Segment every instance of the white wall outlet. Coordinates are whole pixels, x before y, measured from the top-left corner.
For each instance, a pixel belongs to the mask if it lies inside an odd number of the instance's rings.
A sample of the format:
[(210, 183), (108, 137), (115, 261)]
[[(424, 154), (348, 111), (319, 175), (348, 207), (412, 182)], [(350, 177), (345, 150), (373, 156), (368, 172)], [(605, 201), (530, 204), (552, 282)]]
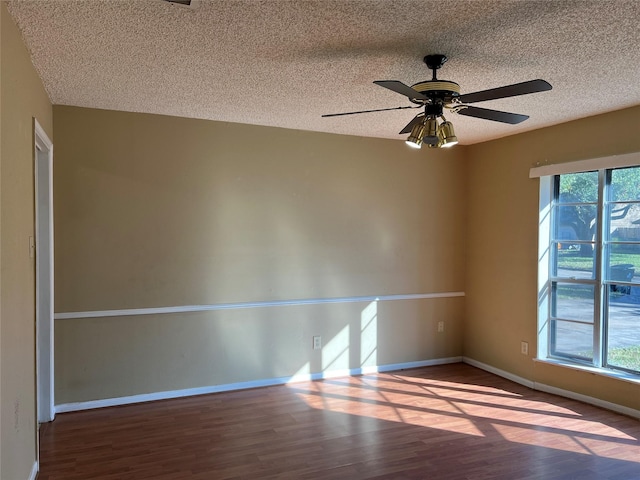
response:
[(521, 353), (524, 355), (528, 355), (528, 342), (521, 341)]
[(321, 336), (313, 336), (313, 349), (316, 350), (320, 350), (322, 347)]
[(440, 333), (444, 332), (444, 321), (439, 321), (437, 324), (437, 332)]

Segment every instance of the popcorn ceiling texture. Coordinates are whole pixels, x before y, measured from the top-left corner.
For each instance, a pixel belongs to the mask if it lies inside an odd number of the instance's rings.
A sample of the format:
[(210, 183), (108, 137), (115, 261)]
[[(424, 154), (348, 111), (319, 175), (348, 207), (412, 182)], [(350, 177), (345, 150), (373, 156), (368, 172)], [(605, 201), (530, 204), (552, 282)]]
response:
[(321, 114), (411, 105), (403, 96), (372, 84), (373, 80), (399, 80), (409, 85), (432, 77), (422, 59), (425, 54), (444, 53), (450, 58), (437, 77), (458, 82), (463, 94), (542, 77), (553, 85), (553, 91), (475, 104), (482, 107), (530, 115), (530, 120), (515, 126), (449, 114), (462, 144), (470, 144), (640, 104), (640, 0), (515, 1), (345, 0), (200, 0), (193, 9), (156, 0), (20, 0), (8, 2), (9, 11), (18, 25), (52, 102), (57, 104), (159, 114), (363, 136), (402, 139), (398, 133), (419, 110), (402, 110), (323, 119)]

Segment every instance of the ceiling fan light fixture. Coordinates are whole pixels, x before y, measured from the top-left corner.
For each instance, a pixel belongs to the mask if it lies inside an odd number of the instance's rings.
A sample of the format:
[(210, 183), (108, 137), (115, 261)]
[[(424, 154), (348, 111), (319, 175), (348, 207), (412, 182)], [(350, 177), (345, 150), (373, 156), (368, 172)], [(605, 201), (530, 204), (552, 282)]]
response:
[(442, 148), (449, 148), (459, 143), (454, 131), (453, 126), (451, 122), (445, 120), (440, 126), (438, 132)]
[(438, 125), (436, 117), (428, 117), (424, 124), (425, 126), (425, 131), (422, 139), (424, 143), (430, 146), (435, 147), (439, 145), (440, 139), (438, 135)]
[(405, 142), (408, 146), (416, 149), (420, 149), (422, 144), (422, 140), (416, 137), (414, 137), (410, 136)]
[(409, 136), (405, 142), (410, 147), (418, 149), (421, 148), (426, 129), (425, 122), (419, 122), (413, 127)]

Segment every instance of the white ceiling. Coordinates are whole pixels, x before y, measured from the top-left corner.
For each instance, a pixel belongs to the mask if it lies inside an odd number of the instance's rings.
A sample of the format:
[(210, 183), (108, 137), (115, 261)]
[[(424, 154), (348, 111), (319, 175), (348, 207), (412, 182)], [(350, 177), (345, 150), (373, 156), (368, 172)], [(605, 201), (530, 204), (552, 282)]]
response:
[(161, 114), (363, 136), (402, 139), (398, 133), (419, 110), (402, 110), (322, 119), (321, 114), (411, 105), (405, 97), (371, 83), (375, 80), (399, 80), (409, 85), (432, 77), (422, 59), (428, 53), (444, 53), (450, 58), (437, 77), (459, 83), (463, 94), (542, 77), (553, 85), (553, 91), (475, 104), (482, 107), (530, 115), (530, 119), (516, 126), (450, 114), (461, 144), (470, 144), (640, 104), (640, 0), (517, 1), (475, 0), (438, 1), (426, 0), (198, 0), (193, 8), (174, 5), (160, 0), (18, 0), (8, 2), (9, 11), (21, 30), (52, 103), (57, 104)]

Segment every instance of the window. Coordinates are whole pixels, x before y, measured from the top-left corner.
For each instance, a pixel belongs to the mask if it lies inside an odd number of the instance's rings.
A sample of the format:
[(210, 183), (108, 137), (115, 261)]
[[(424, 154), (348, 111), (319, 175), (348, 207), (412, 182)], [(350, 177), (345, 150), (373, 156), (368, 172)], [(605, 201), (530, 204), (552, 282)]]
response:
[(640, 166), (555, 175), (550, 177), (549, 190), (551, 200), (548, 218), (549, 227), (543, 230), (548, 236), (544, 270), (548, 271), (544, 287), (548, 300), (540, 303), (547, 327), (541, 330), (546, 337), (541, 342), (544, 348), (539, 350), (539, 355), (640, 375)]

